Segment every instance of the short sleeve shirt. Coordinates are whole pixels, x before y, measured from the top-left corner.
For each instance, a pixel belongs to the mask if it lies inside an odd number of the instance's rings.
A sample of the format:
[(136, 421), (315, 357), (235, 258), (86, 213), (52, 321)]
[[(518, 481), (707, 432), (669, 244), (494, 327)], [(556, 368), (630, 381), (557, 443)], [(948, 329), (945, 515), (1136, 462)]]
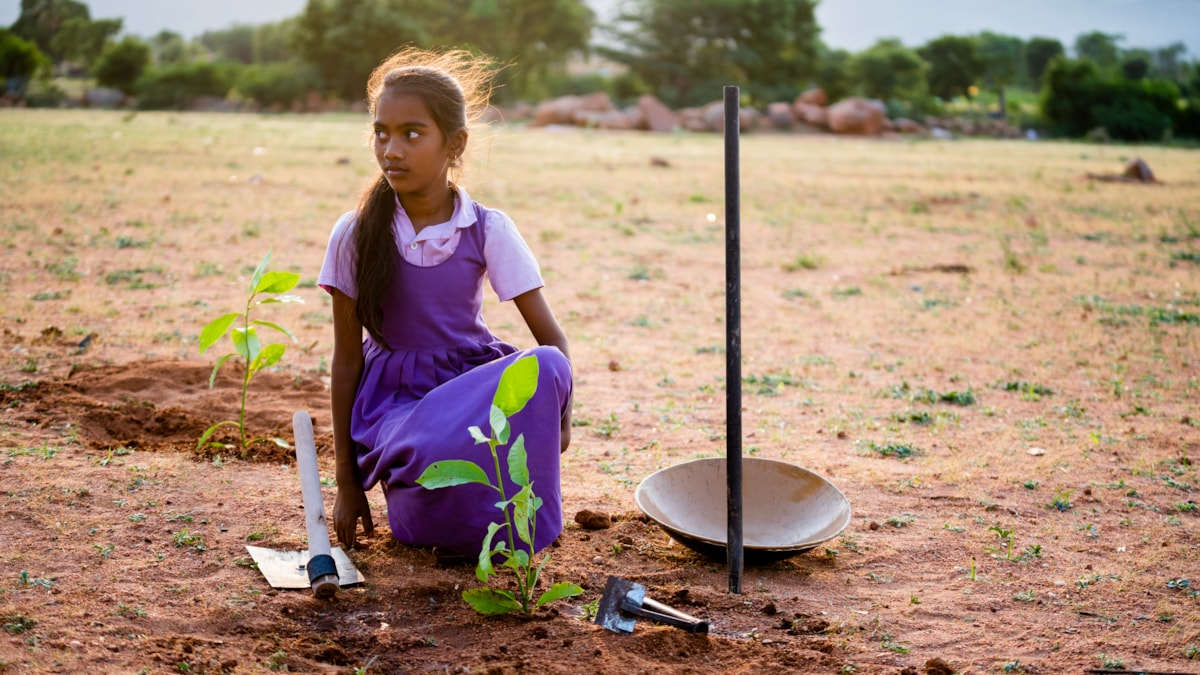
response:
[[(480, 207), (484, 222), (478, 224), (473, 201), (464, 188), (458, 187), (454, 211), (449, 221), (426, 227), (418, 233), (397, 199), (396, 214), (393, 223), (393, 235), (402, 256), (408, 263), (422, 267), (432, 267), (450, 258), (456, 249), (464, 228), (478, 226), (484, 227), (484, 257), (490, 284), (501, 301), (507, 301), (527, 292), (544, 286), (538, 263), (510, 217), (502, 211)], [(342, 215), (334, 225), (317, 283), (329, 293), (335, 288), (353, 299), (357, 296), (354, 243), (355, 211)]]

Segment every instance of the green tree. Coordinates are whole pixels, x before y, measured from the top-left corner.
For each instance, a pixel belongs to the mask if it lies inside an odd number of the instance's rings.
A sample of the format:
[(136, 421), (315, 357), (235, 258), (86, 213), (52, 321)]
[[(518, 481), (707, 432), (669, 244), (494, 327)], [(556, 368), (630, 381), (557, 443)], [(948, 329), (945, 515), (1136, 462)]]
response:
[(1021, 75), (1023, 42), (1021, 38), (984, 31), (977, 36), (979, 52), (984, 64), (983, 78), (986, 86), (998, 95), (998, 113), (1001, 118), (1005, 117), (1007, 112), (1006, 99), (1007, 88), (1012, 86)]
[(151, 48), (147, 43), (135, 37), (127, 36), (122, 41), (108, 44), (97, 60), (93, 68), (93, 74), (100, 85), (121, 90), (128, 95), (134, 94), (136, 89), (135, 84), (145, 71), (151, 60)]
[(198, 37), (197, 41), (212, 52), (218, 59), (226, 60), (244, 64), (255, 63), (254, 42), (256, 27), (246, 24), (237, 24), (225, 29), (205, 32)]
[(0, 29), (0, 78), (3, 88), (0, 93), (12, 93), (22, 96), (30, 80), (41, 70), (49, 66), (49, 61), (33, 42), (23, 39), (7, 29)]
[(149, 42), (152, 52), (153, 62), (161, 65), (182, 63), (188, 61), (190, 56), (188, 45), (181, 34), (171, 31), (163, 30), (151, 38)]
[(814, 13), (816, 0), (637, 0), (607, 31), (622, 47), (597, 49), (608, 58), (626, 64), (669, 105), (694, 105), (718, 99), (724, 84), (739, 84), (751, 100), (766, 101), (793, 97), (817, 75), (818, 28)]
[(969, 37), (944, 35), (929, 42), (917, 50), (919, 54), (929, 66), (927, 76), (930, 94), (948, 101), (958, 95), (962, 95), (969, 99), (971, 86), (980, 80), (984, 72), (984, 62), (979, 53), (977, 41)]
[(1025, 44), (1024, 53), (1025, 68), (1028, 76), (1036, 88), (1040, 88), (1043, 75), (1051, 60), (1064, 54), (1064, 48), (1061, 42), (1055, 38), (1033, 37)]
[(430, 43), (453, 45), (486, 54), (508, 66), (499, 74), (497, 95), (512, 99), (541, 97), (548, 93), (546, 85), (548, 75), (565, 73), (566, 62), (571, 55), (586, 52), (595, 21), (595, 15), (584, 0), (445, 0), (435, 5), (438, 12), (427, 20)]
[(1154, 56), (1146, 49), (1133, 49), (1125, 52), (1122, 56), (1120, 67), (1122, 73), (1125, 78), (1131, 80), (1141, 80), (1151, 76), (1157, 76), (1154, 66)]
[(1155, 49), (1152, 53), (1153, 69), (1162, 77), (1181, 85), (1186, 84), (1188, 73), (1188, 63), (1182, 58), (1187, 52), (1186, 46), (1181, 42), (1175, 42), (1169, 45)]
[(122, 30), (122, 19), (103, 19), (94, 21), (81, 17), (71, 17), (63, 22), (58, 32), (53, 35), (50, 41), (53, 50), (63, 58), (77, 63), (85, 68), (89, 68), (101, 54), (105, 46)]
[(1111, 34), (1095, 31), (1078, 35), (1074, 46), (1077, 58), (1090, 60), (1097, 64), (1102, 72), (1109, 72), (1115, 69), (1119, 64), (1120, 50), (1118, 43), (1124, 40), (1124, 35), (1119, 33)]
[(879, 40), (871, 47), (854, 55), (851, 60), (850, 70), (859, 90), (866, 96), (887, 102), (903, 100), (913, 102), (923, 99), (927, 94), (926, 64), (915, 51), (904, 46), (898, 39), (887, 38)]
[(19, 37), (32, 42), (55, 63), (64, 59), (65, 55), (53, 47), (53, 37), (63, 28), (65, 23), (72, 19), (90, 20), (90, 13), (87, 5), (76, 0), (21, 0), (21, 12), (11, 27), (12, 32)]
[(853, 85), (849, 67), (852, 56), (849, 51), (842, 49), (830, 49), (823, 44), (819, 46), (817, 71), (815, 75), (815, 82), (826, 94), (828, 101), (835, 102), (847, 97), (851, 93)]
[(440, 10), (438, 0), (309, 0), (304, 10), (298, 18), (293, 36), (293, 48), (302, 59), (316, 68), (327, 92), (345, 100), (361, 100), (365, 95), (365, 85), (371, 70), (399, 47), (409, 43), (428, 45), (428, 19)]
[(288, 19), (277, 22), (261, 24), (255, 28), (253, 43), (253, 63), (261, 64), (270, 63), (276, 63), (294, 60), (294, 55), (291, 45), (297, 19)]

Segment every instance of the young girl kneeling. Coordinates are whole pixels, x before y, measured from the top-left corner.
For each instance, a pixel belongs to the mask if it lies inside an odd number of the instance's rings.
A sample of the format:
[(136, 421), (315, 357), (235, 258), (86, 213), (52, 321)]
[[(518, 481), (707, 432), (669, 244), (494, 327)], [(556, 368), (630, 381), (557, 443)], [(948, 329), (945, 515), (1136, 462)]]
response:
[[(492, 397), (504, 368), (530, 352), (539, 358), (539, 381), (535, 397), (510, 420), (514, 434), (524, 433), (534, 491), (544, 502), (537, 515), (535, 549), (549, 545), (563, 530), (558, 456), (569, 444), (572, 377), (567, 340), (542, 293), (543, 281), (535, 258), (506, 213), (479, 205), (448, 174), (461, 166), (471, 114), (485, 103), (486, 64), (459, 50), (440, 54), (411, 49), (394, 54), (371, 73), (367, 88), (375, 157), (382, 172), (357, 205), (335, 223), (317, 283), (332, 295), (335, 338), (331, 390), (337, 488), (333, 519), (339, 542), (353, 547), (359, 518), (368, 534), (373, 526), (365, 491), (382, 483), (392, 534), (403, 543), (433, 547), (450, 555), (477, 555), (490, 522), (502, 520), (494, 490), (478, 484), (428, 491), (415, 482), (429, 464), (446, 459), (469, 459), (493, 473), (486, 445), (476, 445), (467, 428), (475, 424), (486, 430)], [(540, 347), (522, 351), (491, 334), (481, 314), (484, 274), (501, 301), (513, 300)], [(508, 482), (506, 495), (518, 489)]]

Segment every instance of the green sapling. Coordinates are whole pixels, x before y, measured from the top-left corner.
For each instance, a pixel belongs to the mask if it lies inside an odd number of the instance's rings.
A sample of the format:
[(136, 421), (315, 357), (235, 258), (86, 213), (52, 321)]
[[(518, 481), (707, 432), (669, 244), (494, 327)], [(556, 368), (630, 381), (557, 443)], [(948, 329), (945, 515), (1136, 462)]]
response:
[[(486, 436), (478, 426), (470, 426), (469, 431), (477, 444), (488, 444), (498, 482), (494, 485), (479, 464), (466, 460), (445, 460), (431, 464), (416, 481), (428, 490), (472, 483), (487, 485), (499, 494), (500, 500), (495, 506), (501, 510), (504, 521), (491, 523), (482, 545), (476, 569), (476, 578), (485, 583), (498, 572), (493, 565), (493, 558), (501, 559), (500, 568), (512, 570), (516, 578), (516, 592), (485, 586), (464, 591), (463, 599), (480, 614), (502, 614), (519, 610), (527, 615), (553, 601), (582, 594), (583, 589), (574, 583), (557, 582), (535, 599), (533, 594), (550, 555), (544, 555), (539, 563), (535, 562), (533, 546), (536, 534), (536, 514), (543, 500), (535, 495), (529, 474), (523, 433), (513, 440), (506, 454), (508, 476), (520, 489), (509, 499), (502, 478), (499, 447), (509, 443), (511, 433), (508, 418), (520, 411), (536, 392), (539, 370), (536, 356), (529, 356), (518, 360), (505, 369), (497, 386), (489, 417), (491, 434)], [(502, 529), (505, 534), (497, 541), (496, 536)]]
[[(256, 305), (304, 301), (301, 297), (290, 295), (282, 295), (296, 286), (300, 278), (297, 273), (265, 270), (272, 254), (269, 250), (254, 272), (249, 285), (245, 311), (224, 314), (205, 325), (200, 334), (199, 349), (202, 354), (228, 333), (236, 351), (222, 355), (213, 368), (209, 382), (211, 390), (220, 367), (231, 357), (240, 356), (244, 363), (240, 412), (238, 421), (226, 420), (210, 426), (198, 441), (197, 449), (202, 448), (219, 428), (226, 425), (236, 426), (240, 433), (241, 450), (244, 454), (249, 445), (263, 438), (246, 439), (245, 420), (247, 393), (251, 379), (256, 373), (277, 363), (287, 348), (282, 344), (261, 345), (256, 326), (271, 328), (288, 336), (294, 342), (296, 338), (289, 330), (273, 322), (250, 318), (251, 308)], [(286, 446), (280, 439), (271, 439), (276, 443)], [(241, 318), (241, 326), (233, 326)], [(256, 300), (260, 296), (271, 296)]]

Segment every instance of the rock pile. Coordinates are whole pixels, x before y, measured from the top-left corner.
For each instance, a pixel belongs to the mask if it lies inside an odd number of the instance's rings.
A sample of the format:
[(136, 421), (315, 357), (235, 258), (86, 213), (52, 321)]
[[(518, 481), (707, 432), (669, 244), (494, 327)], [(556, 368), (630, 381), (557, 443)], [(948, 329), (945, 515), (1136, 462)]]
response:
[[(804, 92), (793, 101), (770, 102), (763, 110), (751, 107), (742, 107), (738, 121), (742, 131), (765, 131), (875, 136), (890, 134), (918, 135), (949, 139), (959, 136), (986, 136), (998, 138), (1021, 138), (1020, 130), (1000, 120), (971, 121), (966, 119), (925, 117), (924, 123), (906, 118), (888, 119), (886, 107), (881, 101), (857, 97), (847, 98), (830, 105), (826, 93), (817, 87)], [(634, 130), (667, 133), (680, 129), (693, 132), (722, 133), (724, 124), (724, 103), (718, 100), (702, 106), (672, 110), (652, 95), (642, 95), (635, 105), (619, 110), (607, 93), (595, 93), (584, 96), (565, 96), (541, 102), (536, 107), (525, 104), (503, 109), (490, 108), (484, 120), (511, 122), (527, 121), (533, 127), (572, 126), (616, 130)]]

